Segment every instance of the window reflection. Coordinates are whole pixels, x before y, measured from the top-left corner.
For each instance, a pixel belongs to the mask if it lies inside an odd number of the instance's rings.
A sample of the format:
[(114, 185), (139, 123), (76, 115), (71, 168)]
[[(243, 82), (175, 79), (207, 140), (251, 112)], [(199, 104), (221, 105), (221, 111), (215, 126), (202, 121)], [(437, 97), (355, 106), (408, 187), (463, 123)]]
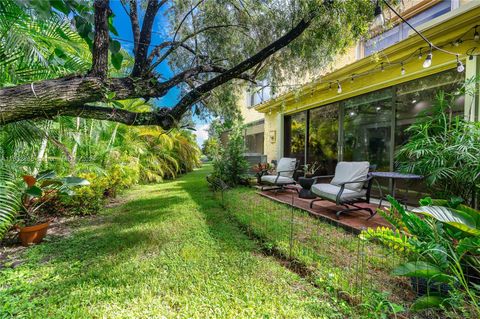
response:
[(377, 165), (377, 170), (389, 171), (390, 165), (391, 129), (392, 99), (391, 90), (382, 90), (357, 97), (346, 101), (344, 107), (344, 144), (343, 159), (347, 161), (368, 161), (373, 165)]
[(307, 150), (308, 158), (307, 163), (312, 163), (316, 162), (320, 167), (315, 174), (320, 175), (333, 174), (336, 166), (338, 155), (337, 149), (338, 141), (339, 113), (339, 104), (333, 104), (310, 110), (309, 119), (308, 152)]
[(290, 116), (285, 117), (285, 146), (284, 150), (285, 156), (297, 158), (303, 166), (305, 159), (305, 149), (306, 127), (306, 112), (301, 112)]

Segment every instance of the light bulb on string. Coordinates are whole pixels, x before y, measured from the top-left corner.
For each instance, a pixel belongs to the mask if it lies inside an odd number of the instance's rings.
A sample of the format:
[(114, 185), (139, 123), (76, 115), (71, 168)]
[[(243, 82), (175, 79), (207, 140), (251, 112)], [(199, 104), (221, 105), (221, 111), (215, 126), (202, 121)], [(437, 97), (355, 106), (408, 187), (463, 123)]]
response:
[(479, 41), (480, 39), (480, 35), (478, 31), (477, 32), (477, 27), (479, 26), (475, 26), (474, 39), (475, 41)]
[(432, 62), (432, 50), (430, 47), (430, 52), (427, 56), (424, 62), (423, 63), (423, 68), (427, 68), (431, 66)]
[(422, 48), (420, 48), (419, 51), (418, 59), (420, 59), (418, 60), (422, 59), (423, 55), (422, 52)]
[(404, 66), (403, 61), (401, 64), (401, 75), (405, 75), (406, 72)]
[(384, 72), (385, 71), (384, 67), (384, 63), (382, 61), (381, 66), (381, 72)]
[(456, 56), (457, 60), (457, 70), (460, 74), (461, 73), (465, 70), (465, 68), (462, 62), (460, 61), (459, 56), (459, 55)]
[(375, 18), (374, 23), (374, 27), (379, 28), (383, 27), (385, 23), (381, 7), (378, 0), (377, 1), (377, 2), (374, 13)]
[(338, 94), (342, 93), (342, 89), (341, 85), (339, 81), (337, 81), (337, 92)]

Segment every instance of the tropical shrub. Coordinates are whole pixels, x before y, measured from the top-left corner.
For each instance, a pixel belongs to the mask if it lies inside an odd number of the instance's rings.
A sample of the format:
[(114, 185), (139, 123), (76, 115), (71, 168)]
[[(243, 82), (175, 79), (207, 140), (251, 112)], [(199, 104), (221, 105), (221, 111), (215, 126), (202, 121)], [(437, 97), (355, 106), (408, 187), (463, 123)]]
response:
[(212, 161), (217, 156), (218, 156), (220, 148), (220, 143), (217, 137), (210, 137), (204, 141), (202, 147), (202, 153), (207, 156), (208, 160)]
[(423, 175), (430, 192), (442, 198), (449, 198), (453, 196), (459, 196), (474, 206), (475, 194), (478, 190), (480, 185), (480, 123), (464, 121), (463, 115), (454, 116), (452, 111), (456, 96), (449, 96), (440, 91), (437, 95), (432, 114), (424, 119), (418, 121), (408, 128), (407, 132), (410, 136), (409, 141), (399, 149), (396, 155), (400, 171)]
[(245, 144), (243, 135), (240, 126), (238, 124), (230, 130), (228, 142), (226, 146), (220, 150), (219, 154), (215, 158), (213, 162), (213, 175), (221, 180), (229, 186), (236, 186), (245, 183), (246, 179), (248, 178), (247, 173), (249, 165), (244, 155), (245, 151)]
[[(394, 229), (387, 228), (369, 229), (361, 233), (363, 239), (376, 239), (381, 243), (407, 256), (407, 262), (394, 269), (393, 275), (412, 277), (417, 281), (422, 280), (428, 283), (427, 294), (417, 299), (413, 306), (416, 310), (448, 304), (449, 297), (447, 292), (464, 294), (477, 315), (480, 315), (480, 309), (478, 304), (479, 288), (477, 284), (467, 279), (465, 272), (480, 274), (480, 212), (462, 204), (462, 199), (454, 198), (450, 200), (433, 200), (428, 197), (420, 201), (421, 206), (413, 211), (408, 211), (392, 197), (387, 197), (392, 206), (383, 210), (379, 208), (378, 212), (396, 228)], [(422, 219), (418, 214), (423, 215)]]

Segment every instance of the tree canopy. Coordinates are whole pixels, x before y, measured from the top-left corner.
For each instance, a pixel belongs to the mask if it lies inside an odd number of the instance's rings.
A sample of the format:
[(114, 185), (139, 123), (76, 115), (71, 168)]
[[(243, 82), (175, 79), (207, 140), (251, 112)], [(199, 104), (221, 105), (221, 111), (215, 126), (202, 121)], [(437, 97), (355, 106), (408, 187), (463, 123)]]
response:
[[(123, 63), (126, 52), (115, 38), (117, 34), (109, 0), (73, 1), (6, 0), (0, 4), (1, 30), (3, 34), (14, 27), (22, 27), (21, 20), (37, 39), (36, 43), (58, 43), (45, 52), (33, 56), (12, 55), (16, 46), (9, 36), (0, 39), (0, 72), (13, 72), (18, 75), (19, 70), (48, 70), (54, 68), (67, 70), (68, 63), (88, 63), (88, 69), (81, 67), (77, 73), (59, 72), (46, 73), (42, 76), (18, 77), (0, 87), (0, 119), (3, 124), (29, 119), (49, 119), (61, 115), (113, 121), (133, 125), (158, 125), (165, 129), (175, 127), (186, 113), (194, 111), (199, 114), (209, 111), (219, 115), (235, 113), (235, 95), (239, 81), (253, 82), (268, 77), (270, 82), (276, 83), (290, 77), (321, 68), (329, 63), (331, 59), (367, 31), (369, 20), (374, 16), (371, 0), (194, 0), (122, 0), (122, 5), (129, 17), (133, 36), (133, 64)], [(116, 101), (137, 98), (162, 98), (173, 88), (181, 88), (182, 95), (174, 107), (162, 107), (146, 112), (136, 112), (125, 109)], [(175, 75), (169, 77), (159, 73), (157, 65), (168, 62)], [(87, 45), (91, 51), (91, 58), (83, 53), (75, 54), (75, 45)], [(167, 23), (162, 31), (154, 27), (160, 18), (167, 18)], [(152, 37), (160, 37), (165, 40), (156, 46), (152, 44)], [(62, 45), (62, 41), (72, 40), (77, 44)], [(17, 57), (14, 64), (6, 56)]]

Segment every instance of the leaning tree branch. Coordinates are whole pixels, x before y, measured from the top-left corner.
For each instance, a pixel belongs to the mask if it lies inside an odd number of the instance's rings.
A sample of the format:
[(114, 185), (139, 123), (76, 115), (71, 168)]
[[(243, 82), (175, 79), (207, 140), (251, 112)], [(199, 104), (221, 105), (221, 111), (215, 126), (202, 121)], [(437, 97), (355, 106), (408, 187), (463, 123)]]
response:
[(178, 121), (188, 110), (190, 106), (194, 104), (206, 93), (236, 77), (263, 61), (290, 43), (299, 36), (310, 26), (312, 17), (308, 17), (303, 19), (292, 29), (284, 35), (254, 55), (233, 67), (194, 89), (182, 97), (182, 98), (171, 111), (172, 117)]
[(108, 70), (108, 58), (109, 40), (108, 17), (111, 13), (109, 6), (109, 0), (94, 0), (95, 15), (94, 19), (95, 31), (94, 42), (92, 54), (92, 68), (88, 75), (102, 78), (106, 78)]
[[(178, 77), (177, 81), (168, 80), (164, 82), (159, 82), (149, 74), (148, 77), (104, 78), (101, 71), (99, 76), (72, 76), (0, 89), (0, 125), (28, 119), (51, 118), (60, 115), (115, 121), (129, 125), (158, 125), (165, 129), (175, 127), (183, 115), (189, 110), (191, 106), (205, 98), (212, 90), (233, 79), (250, 77), (244, 73), (286, 46), (305, 31), (310, 26), (312, 16), (300, 21), (296, 26), (274, 42), (244, 61), (229, 69), (211, 66), (210, 69), (198, 70), (185, 78)], [(220, 73), (212, 78), (202, 79), (203, 83), (192, 89), (184, 95), (174, 108), (164, 108), (149, 112), (141, 113), (131, 112), (126, 110), (90, 105), (92, 103), (105, 102), (109, 92), (115, 92), (114, 99), (119, 100), (138, 98), (151, 98), (164, 96), (174, 86), (189, 79), (193, 79), (201, 73)], [(108, 0), (96, 0), (96, 4), (108, 4)], [(102, 7), (95, 7), (101, 12), (105, 13)], [(148, 3), (162, 4), (154, 0)], [(101, 65), (97, 59), (95, 65)], [(92, 68), (92, 70), (104, 70)]]

